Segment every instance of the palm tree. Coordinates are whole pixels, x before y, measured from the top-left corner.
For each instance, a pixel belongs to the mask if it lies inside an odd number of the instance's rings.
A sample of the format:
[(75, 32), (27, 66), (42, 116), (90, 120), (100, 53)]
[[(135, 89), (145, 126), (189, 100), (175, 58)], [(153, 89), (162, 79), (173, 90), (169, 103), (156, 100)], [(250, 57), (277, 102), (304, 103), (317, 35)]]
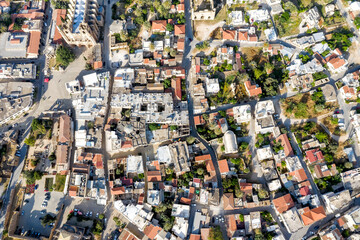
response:
[(249, 61), (249, 65), (251, 69), (255, 69), (257, 67), (257, 63), (255, 61), (251, 61), (250, 63)]

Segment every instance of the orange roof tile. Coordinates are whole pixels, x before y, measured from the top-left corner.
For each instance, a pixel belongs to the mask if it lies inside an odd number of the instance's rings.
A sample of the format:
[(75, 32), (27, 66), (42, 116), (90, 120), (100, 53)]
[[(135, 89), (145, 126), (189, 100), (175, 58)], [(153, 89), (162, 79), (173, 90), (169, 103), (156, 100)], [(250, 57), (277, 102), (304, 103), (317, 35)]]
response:
[(70, 186), (69, 189), (69, 196), (73, 197), (77, 196), (78, 187), (76, 186)]
[(144, 232), (144, 233), (149, 239), (153, 240), (156, 236), (162, 229), (161, 227), (155, 226), (153, 224), (149, 224), (149, 225), (145, 227)]
[(41, 36), (41, 32), (35, 31), (31, 31), (30, 34), (30, 38), (27, 50), (28, 55), (29, 54), (34, 54), (38, 55), (39, 53), (39, 48)]
[(178, 38), (177, 45), (177, 50), (179, 51), (183, 51), (184, 50), (185, 40), (186, 39), (181, 38), (179, 40)]
[[(56, 22), (56, 26), (60, 26), (63, 22), (61, 21), (65, 20), (66, 16), (66, 9), (55, 9), (54, 11), (53, 18)], [(56, 27), (55, 26), (55, 30), (53, 38), (53, 43), (56, 44), (60, 44), (62, 41), (62, 37), (58, 28)]]
[(205, 155), (196, 156), (195, 158), (195, 162), (202, 162), (207, 160), (211, 160), (211, 155), (209, 154), (207, 154)]
[(147, 174), (147, 178), (149, 182), (160, 182), (161, 180), (161, 172), (159, 171), (148, 171)]
[(210, 231), (210, 228), (201, 228), (200, 232), (201, 230), (201, 240), (208, 240)]
[(204, 163), (206, 164), (206, 168), (209, 173), (215, 171), (215, 168), (213, 163), (212, 160), (208, 160)]
[(323, 206), (319, 206), (321, 207), (313, 208), (315, 209), (304, 208), (304, 212), (301, 216), (302, 220), (304, 224), (305, 225), (309, 225), (326, 217), (326, 214), (324, 209)]
[(181, 203), (185, 204), (190, 205), (192, 200), (188, 198), (183, 197), (180, 199), (180, 203)]
[(225, 159), (218, 161), (218, 162), (220, 173), (225, 173), (229, 172), (229, 168), (228, 163), (226, 159)]
[(236, 31), (234, 30), (223, 30), (222, 33), (222, 38), (225, 40), (236, 40)]
[(301, 182), (307, 180), (307, 176), (303, 168), (299, 169), (289, 173), (289, 175), (295, 177), (298, 182)]
[(223, 193), (223, 198), (224, 210), (234, 210), (234, 197), (233, 193), (225, 193), (224, 195)]
[(111, 193), (111, 195), (120, 195), (125, 193), (125, 187), (123, 186), (119, 187), (113, 188), (110, 189)]
[[(194, 124), (196, 125), (200, 125), (205, 123), (205, 122), (204, 118), (200, 115), (201, 116), (195, 116), (194, 119)], [(195, 159), (196, 161), (196, 158)]]
[(241, 41), (248, 41), (248, 32), (246, 31), (239, 31), (238, 34), (238, 40)]
[(290, 143), (288, 138), (286, 134), (282, 134), (275, 140), (278, 142), (280, 142), (282, 147), (284, 148), (284, 152), (286, 157), (294, 155), (293, 154), (293, 150)]
[(202, 237), (198, 234), (191, 234), (189, 238), (189, 240), (200, 240), (201, 238)]
[(94, 70), (101, 69), (103, 66), (103, 62), (101, 61), (97, 61), (93, 63), (93, 66)]
[(257, 87), (256, 85), (251, 85), (251, 82), (250, 81), (246, 81), (245, 83), (245, 87), (247, 90), (251, 98), (251, 96), (256, 96), (261, 94), (262, 92), (262, 91), (261, 87)]
[(154, 20), (156, 21), (152, 21), (152, 30), (155, 31), (166, 31), (166, 29), (167, 21), (165, 20)]
[(273, 203), (275, 207), (279, 213), (282, 213), (289, 210), (290, 209), (295, 206), (295, 205), (292, 198), (290, 194), (287, 194), (283, 196), (275, 199), (273, 199)]
[(176, 36), (185, 34), (185, 25), (183, 24), (181, 25), (174, 25), (174, 35)]

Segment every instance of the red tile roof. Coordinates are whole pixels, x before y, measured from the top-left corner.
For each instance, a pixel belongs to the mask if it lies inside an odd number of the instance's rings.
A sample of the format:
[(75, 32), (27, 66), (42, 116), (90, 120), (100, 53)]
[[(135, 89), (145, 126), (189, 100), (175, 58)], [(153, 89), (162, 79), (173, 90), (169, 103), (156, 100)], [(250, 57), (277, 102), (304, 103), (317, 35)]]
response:
[[(55, 9), (54, 11), (53, 18), (56, 22), (56, 26), (60, 26), (63, 22), (62, 23), (62, 19), (65, 20), (66, 14), (66, 9)], [(53, 38), (53, 42), (54, 44), (58, 44), (62, 43), (62, 37), (57, 27), (55, 27), (55, 30)]]
[(103, 66), (103, 62), (101, 61), (97, 61), (93, 63), (93, 66), (94, 70), (101, 69)]
[(149, 225), (145, 227), (144, 232), (144, 233), (149, 239), (153, 240), (162, 229), (161, 227), (155, 226), (153, 224), (149, 224)]
[(165, 20), (154, 20), (156, 21), (152, 21), (152, 30), (155, 31), (166, 31), (166, 29), (167, 21)]
[(200, 240), (201, 238), (202, 237), (198, 234), (191, 234), (189, 240)]
[[(201, 116), (195, 116), (194, 119), (194, 123), (197, 127), (197, 125), (201, 125), (205, 123), (205, 122), (204, 118), (200, 115)], [(196, 158), (195, 159), (196, 161)]]
[(286, 134), (282, 134), (275, 140), (278, 142), (280, 142), (282, 147), (284, 148), (284, 152), (286, 157), (294, 155), (293, 150), (290, 143), (288, 138)]
[(111, 195), (120, 195), (125, 193), (125, 187), (123, 186), (119, 187), (113, 188), (110, 189), (111, 193)]
[(161, 180), (161, 172), (159, 171), (148, 171), (147, 174), (147, 178), (149, 182), (160, 182)]
[(181, 100), (182, 98), (182, 93), (181, 82), (181, 78), (177, 77), (179, 78), (175, 78), (171, 80), (171, 87), (172, 87), (174, 92), (174, 96), (175, 96), (177, 100)]
[(299, 169), (289, 173), (289, 175), (295, 177), (298, 182), (301, 182), (307, 180), (307, 176), (303, 168)]
[(184, 50), (185, 40), (186, 39), (181, 38), (179, 40), (178, 38), (177, 45), (177, 50), (179, 51), (183, 51)]
[(241, 41), (248, 41), (248, 32), (246, 31), (239, 31), (238, 34), (238, 40)]
[(214, 164), (213, 164), (212, 160), (209, 160), (205, 162), (207, 171), (210, 173), (210, 172), (214, 172), (215, 170)]
[(305, 187), (301, 187), (299, 190), (299, 192), (302, 196), (306, 196), (311, 194), (310, 190), (308, 186), (303, 186)]
[(185, 204), (190, 205), (192, 200), (188, 198), (183, 197), (180, 199), (180, 203), (181, 203)]
[(320, 162), (324, 160), (324, 157), (321, 151), (321, 150), (317, 149), (319, 148), (315, 149), (309, 150), (305, 152), (306, 156), (306, 159), (309, 160), (310, 163), (313, 163), (318, 161)]
[(224, 195), (223, 193), (223, 198), (224, 210), (234, 210), (235, 206), (234, 208), (234, 197), (233, 193), (225, 193)]
[(78, 187), (76, 186), (70, 186), (69, 189), (69, 196), (73, 197), (77, 196)]
[(181, 25), (174, 25), (174, 35), (176, 36), (185, 34), (185, 25), (183, 24)]
[(205, 155), (196, 156), (195, 158), (195, 162), (199, 162), (197, 163), (209, 160), (211, 160), (211, 155), (209, 154), (207, 154)]
[(222, 159), (224, 160), (219, 160), (218, 162), (220, 173), (225, 173), (229, 172), (229, 168), (228, 163), (226, 159)]
[(310, 209), (307, 207), (303, 209), (304, 211), (303, 215), (302, 213), (301, 216), (302, 220), (304, 224), (305, 225), (309, 225), (326, 217), (326, 214), (324, 209), (323, 206), (318, 207), (313, 209)]
[(236, 31), (234, 30), (223, 30), (222, 33), (222, 38), (225, 40), (236, 40)]
[(287, 194), (283, 196), (275, 199), (273, 199), (273, 203), (278, 212), (281, 213), (288, 211), (290, 209), (295, 206), (295, 205), (292, 198), (290, 194)]
[(247, 90), (250, 97), (252, 96), (256, 96), (262, 94), (262, 90), (261, 87), (257, 87), (256, 85), (251, 85), (251, 82), (250, 81), (246, 81), (245, 83), (245, 87)]
[(38, 55), (39, 53), (39, 48), (41, 36), (41, 32), (35, 31), (31, 31), (30, 34), (30, 39), (28, 44), (27, 53), (28, 54), (33, 54)]

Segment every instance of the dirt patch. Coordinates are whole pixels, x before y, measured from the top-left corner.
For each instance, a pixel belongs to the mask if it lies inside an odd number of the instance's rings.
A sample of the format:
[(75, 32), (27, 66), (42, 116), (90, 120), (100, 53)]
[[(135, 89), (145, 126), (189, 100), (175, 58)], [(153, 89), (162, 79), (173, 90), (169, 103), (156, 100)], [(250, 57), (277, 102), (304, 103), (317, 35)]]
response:
[(214, 39), (220, 40), (221, 38), (221, 28), (219, 27), (217, 28), (211, 32), (210, 36), (213, 40)]
[(298, 94), (295, 96), (288, 98), (285, 99), (281, 101), (281, 105), (282, 111), (287, 118), (303, 119), (314, 118), (318, 117), (325, 114), (329, 113), (335, 110), (337, 105), (336, 104), (326, 103), (323, 109), (321, 110), (316, 110), (315, 107), (316, 104), (309, 93), (306, 93), (302, 94)]
[(197, 40), (202, 41), (207, 40), (213, 31), (219, 27), (220, 27), (226, 22), (220, 22), (213, 20), (209, 21), (194, 21), (194, 27), (195, 31), (194, 32), (194, 36)]
[(262, 50), (262, 48), (260, 47), (241, 47), (240, 50), (242, 54), (246, 61), (250, 62), (251, 61), (260, 61), (261, 58), (260, 54)]
[(338, 125), (338, 119), (331, 116), (321, 119), (321, 121), (329, 130), (332, 134), (336, 135), (341, 136), (345, 135), (345, 131), (340, 130), (339, 126)]

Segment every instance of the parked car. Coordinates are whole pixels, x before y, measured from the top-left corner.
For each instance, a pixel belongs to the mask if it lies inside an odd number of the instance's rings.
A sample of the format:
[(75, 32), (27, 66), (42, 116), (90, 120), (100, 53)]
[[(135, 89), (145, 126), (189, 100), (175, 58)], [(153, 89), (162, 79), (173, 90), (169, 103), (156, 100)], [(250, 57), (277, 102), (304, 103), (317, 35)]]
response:
[(46, 210), (42, 210), (41, 213), (41, 214), (45, 214), (46, 212)]
[(24, 214), (24, 209), (21, 213), (21, 216), (25, 215)]

